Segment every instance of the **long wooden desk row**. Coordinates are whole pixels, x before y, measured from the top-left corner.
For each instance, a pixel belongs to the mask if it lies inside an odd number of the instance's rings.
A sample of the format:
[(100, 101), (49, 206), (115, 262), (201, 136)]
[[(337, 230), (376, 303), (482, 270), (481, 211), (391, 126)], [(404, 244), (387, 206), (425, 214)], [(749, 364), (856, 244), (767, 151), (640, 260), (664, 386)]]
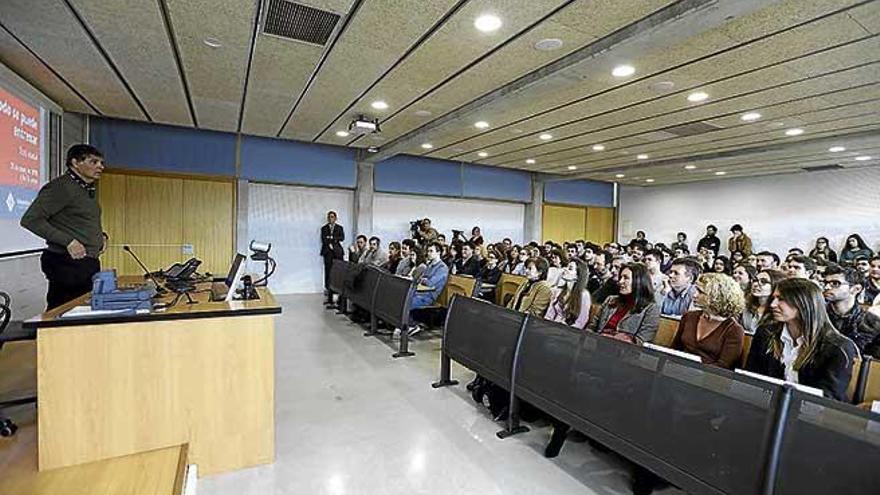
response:
[[(188, 443), (189, 457), (203, 475), (274, 462), (274, 318), (282, 310), (268, 289), (258, 289), (260, 300), (211, 303), (206, 283), (193, 294), (196, 304), (190, 305), (182, 299), (176, 306), (149, 314), (103, 318), (64, 318), (60, 316), (75, 306), (87, 304), (87, 295), (25, 322), (25, 326), (37, 328), (39, 469), (43, 470), (79, 464)], [(119, 280), (130, 285), (141, 279)], [(174, 294), (159, 300), (166, 303)]]

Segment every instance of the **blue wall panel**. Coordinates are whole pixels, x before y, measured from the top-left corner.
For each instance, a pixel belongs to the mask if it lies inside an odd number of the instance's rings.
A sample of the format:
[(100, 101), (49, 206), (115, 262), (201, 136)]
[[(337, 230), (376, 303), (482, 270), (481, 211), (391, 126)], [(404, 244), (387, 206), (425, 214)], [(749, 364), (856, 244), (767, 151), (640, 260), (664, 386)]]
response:
[(235, 176), (235, 135), (226, 133), (162, 125), (93, 117), (89, 119), (90, 142), (104, 153), (108, 166), (113, 167), (157, 171)]
[(463, 195), (467, 197), (498, 199), (527, 203), (531, 201), (531, 173), (502, 168), (465, 164), (463, 170)]
[(388, 192), (450, 196), (461, 197), (463, 192), (461, 176), (461, 163), (404, 155), (398, 155), (376, 164), (374, 171), (374, 189), (379, 192)]
[(356, 187), (356, 164), (353, 150), (347, 148), (276, 139), (247, 136), (243, 136), (241, 147), (241, 176), (249, 180), (351, 188)]
[(587, 180), (569, 180), (567, 181), (550, 181), (545, 183), (544, 190), (544, 202), (591, 206), (614, 207), (614, 184)]

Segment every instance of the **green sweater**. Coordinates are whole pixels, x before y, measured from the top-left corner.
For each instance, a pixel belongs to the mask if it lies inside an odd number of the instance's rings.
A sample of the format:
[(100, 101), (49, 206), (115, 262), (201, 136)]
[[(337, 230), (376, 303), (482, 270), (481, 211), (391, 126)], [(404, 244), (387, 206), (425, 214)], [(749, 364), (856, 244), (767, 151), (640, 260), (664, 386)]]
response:
[(85, 246), (88, 256), (97, 258), (103, 244), (100, 208), (96, 199), (70, 175), (64, 174), (45, 184), (21, 219), (21, 226), (47, 241), (48, 250), (66, 254), (68, 245), (74, 238)]

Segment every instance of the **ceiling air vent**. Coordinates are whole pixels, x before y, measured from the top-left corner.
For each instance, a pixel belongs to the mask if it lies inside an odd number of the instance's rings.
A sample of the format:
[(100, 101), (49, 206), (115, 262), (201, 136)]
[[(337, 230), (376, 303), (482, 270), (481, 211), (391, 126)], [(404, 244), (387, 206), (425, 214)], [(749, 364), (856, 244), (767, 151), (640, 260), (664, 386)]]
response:
[(322, 46), (326, 44), (340, 18), (339, 14), (284, 0), (270, 0), (265, 19), (263, 33), (303, 42)]
[(722, 127), (704, 122), (693, 122), (681, 125), (666, 128), (661, 131), (681, 137), (685, 137), (698, 135), (722, 129)]
[(821, 165), (809, 167), (803, 167), (802, 170), (809, 172), (818, 172), (832, 170), (842, 169), (843, 167), (838, 164), (830, 164), (828, 165)]

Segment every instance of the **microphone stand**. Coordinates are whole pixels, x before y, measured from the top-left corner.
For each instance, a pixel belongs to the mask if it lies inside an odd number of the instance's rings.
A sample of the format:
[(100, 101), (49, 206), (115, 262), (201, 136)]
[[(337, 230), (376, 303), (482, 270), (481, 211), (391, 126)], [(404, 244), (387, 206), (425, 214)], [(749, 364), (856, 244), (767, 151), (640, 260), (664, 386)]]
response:
[(145, 265), (131, 249), (129, 245), (123, 245), (122, 249), (128, 253), (129, 253), (140, 267), (141, 267), (145, 274), (145, 278), (152, 281), (155, 285), (157, 294), (163, 294), (167, 292), (157, 281), (153, 275)]

